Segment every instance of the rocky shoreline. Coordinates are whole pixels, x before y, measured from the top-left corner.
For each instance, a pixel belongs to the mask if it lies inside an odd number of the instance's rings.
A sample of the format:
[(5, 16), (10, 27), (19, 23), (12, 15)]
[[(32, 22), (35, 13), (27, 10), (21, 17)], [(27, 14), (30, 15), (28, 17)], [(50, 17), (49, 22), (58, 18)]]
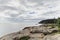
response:
[(22, 30), (18, 32), (9, 34), (4, 36), (0, 38), (0, 40), (22, 40), (20, 38), (25, 36), (29, 36), (29, 39), (27, 40), (59, 40), (60, 38), (60, 34), (54, 34), (58, 32), (58, 28), (56, 27), (47, 26), (43, 25), (40, 25), (38, 26), (26, 27)]

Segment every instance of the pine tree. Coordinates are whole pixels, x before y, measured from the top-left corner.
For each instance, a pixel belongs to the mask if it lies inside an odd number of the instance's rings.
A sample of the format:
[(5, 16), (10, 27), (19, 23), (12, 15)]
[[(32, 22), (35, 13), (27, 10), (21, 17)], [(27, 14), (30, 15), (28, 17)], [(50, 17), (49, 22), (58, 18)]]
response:
[(59, 31), (60, 31), (60, 18), (58, 18), (57, 21), (57, 23)]

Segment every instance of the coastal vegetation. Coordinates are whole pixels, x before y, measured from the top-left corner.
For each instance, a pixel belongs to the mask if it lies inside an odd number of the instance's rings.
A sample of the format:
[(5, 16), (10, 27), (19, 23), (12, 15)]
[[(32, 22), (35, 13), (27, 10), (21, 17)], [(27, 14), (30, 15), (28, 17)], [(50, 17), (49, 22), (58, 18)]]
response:
[(37, 23), (41, 24), (48, 25), (48, 28), (49, 26), (53, 28), (54, 27), (58, 27), (58, 31), (60, 32), (60, 18), (54, 19), (56, 18), (52, 19), (49, 19), (43, 20)]
[(15, 40), (27, 40), (31, 38), (28, 36), (24, 36), (19, 38), (17, 37), (13, 39)]
[(20, 40), (27, 40), (31, 38), (28, 36), (24, 36), (19, 39)]

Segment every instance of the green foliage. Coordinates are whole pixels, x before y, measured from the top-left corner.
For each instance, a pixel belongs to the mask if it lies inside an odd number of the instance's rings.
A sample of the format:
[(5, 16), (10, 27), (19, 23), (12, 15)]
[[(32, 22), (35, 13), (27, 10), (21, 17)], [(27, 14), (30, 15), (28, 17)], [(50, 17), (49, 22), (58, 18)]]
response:
[(59, 31), (60, 31), (60, 18), (58, 18), (57, 23)]
[(47, 20), (43, 20), (37, 23), (41, 24), (53, 24), (57, 22), (57, 19), (45, 19)]
[(13, 38), (13, 40), (27, 40), (31, 38), (28, 36), (24, 36), (20, 38), (18, 37)]
[(20, 40), (27, 40), (31, 38), (28, 36), (24, 36), (19, 39)]

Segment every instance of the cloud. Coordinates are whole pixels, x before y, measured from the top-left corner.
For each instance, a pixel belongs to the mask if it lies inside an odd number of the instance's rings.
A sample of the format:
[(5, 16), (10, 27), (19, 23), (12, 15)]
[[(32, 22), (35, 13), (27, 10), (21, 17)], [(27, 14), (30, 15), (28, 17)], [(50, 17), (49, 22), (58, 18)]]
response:
[(9, 0), (0, 0), (0, 4), (5, 4), (9, 2)]
[(2, 19), (3, 20), (11, 22), (11, 21), (14, 22), (19, 22), (26, 19), (27, 21), (29, 19), (30, 20), (34, 19), (32, 20), (37, 19), (39, 20), (39, 19), (42, 20), (40, 19), (45, 19), (49, 18), (58, 17), (60, 14), (59, 10), (60, 12), (60, 7), (59, 3), (60, 5), (60, 0), (0, 0), (0, 21)]

